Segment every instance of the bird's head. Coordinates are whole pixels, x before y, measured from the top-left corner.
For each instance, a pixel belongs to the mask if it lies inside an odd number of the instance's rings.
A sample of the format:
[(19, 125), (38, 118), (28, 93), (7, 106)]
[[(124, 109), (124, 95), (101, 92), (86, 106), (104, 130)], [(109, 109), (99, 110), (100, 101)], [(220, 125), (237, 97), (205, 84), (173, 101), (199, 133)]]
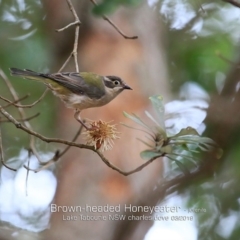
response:
[(126, 89), (128, 90), (132, 90), (132, 88), (127, 85), (122, 79), (116, 76), (105, 76), (104, 78), (104, 82), (106, 93), (110, 95), (114, 98), (115, 97), (124, 90)]

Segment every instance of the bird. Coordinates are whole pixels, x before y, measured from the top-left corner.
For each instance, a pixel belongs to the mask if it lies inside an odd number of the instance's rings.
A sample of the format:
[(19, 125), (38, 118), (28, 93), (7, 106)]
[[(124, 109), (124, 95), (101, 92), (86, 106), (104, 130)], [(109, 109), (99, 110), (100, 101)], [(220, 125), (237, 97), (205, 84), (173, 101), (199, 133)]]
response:
[(71, 72), (45, 73), (40, 73), (27, 69), (10, 68), (11, 76), (18, 76), (43, 83), (58, 97), (63, 101), (68, 108), (74, 108), (75, 112), (74, 116), (87, 130), (88, 128), (83, 122), (80, 117), (80, 112), (85, 109), (104, 106), (111, 101), (116, 97), (124, 90), (132, 90), (120, 77), (114, 76), (102, 76), (94, 73), (88, 72)]

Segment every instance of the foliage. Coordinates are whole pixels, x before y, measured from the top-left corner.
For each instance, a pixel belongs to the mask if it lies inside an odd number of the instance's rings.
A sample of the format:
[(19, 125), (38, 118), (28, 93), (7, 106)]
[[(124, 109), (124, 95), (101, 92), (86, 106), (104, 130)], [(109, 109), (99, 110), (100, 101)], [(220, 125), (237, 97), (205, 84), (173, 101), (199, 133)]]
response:
[[(158, 2), (154, 7), (158, 7), (161, 16), (164, 20), (167, 31), (167, 57), (172, 90), (177, 94), (181, 85), (188, 81), (196, 82), (205, 88), (212, 98), (217, 95), (222, 101), (213, 103), (220, 113), (222, 110), (222, 116), (220, 114), (217, 122), (213, 123), (208, 119), (205, 133), (210, 136), (214, 135), (218, 141), (222, 132), (226, 134), (221, 142), (226, 144), (223, 146), (224, 152), (222, 158), (216, 161), (211, 161), (214, 159), (206, 159), (208, 165), (212, 172), (213, 176), (206, 177), (201, 181), (192, 181), (189, 188), (181, 189), (183, 194), (190, 199), (187, 204), (189, 208), (204, 208), (208, 211), (203, 214), (196, 214), (198, 234), (198, 239), (238, 239), (240, 230), (239, 220), (239, 205), (240, 193), (238, 185), (240, 178), (240, 154), (239, 150), (240, 138), (239, 125), (231, 126), (230, 122), (221, 122), (227, 110), (224, 106), (228, 99), (236, 99), (236, 91), (226, 96), (221, 96), (221, 92), (223, 88), (233, 84), (234, 78), (238, 78), (240, 74), (232, 75), (235, 71), (236, 62), (239, 57), (239, 8), (231, 6), (227, 1), (219, 1), (217, 2), (204, 0), (200, 2), (190, 0), (186, 1), (163, 0)], [(234, 102), (227, 107), (234, 109)], [(235, 114), (229, 118), (236, 118)], [(231, 133), (227, 130), (234, 129)]]
[(216, 158), (220, 158), (222, 155), (222, 150), (218, 148), (217, 144), (211, 139), (207, 137), (201, 137), (195, 129), (191, 127), (183, 128), (176, 134), (172, 136), (168, 135), (164, 122), (165, 121), (164, 108), (163, 100), (161, 96), (156, 95), (149, 98), (155, 111), (157, 116), (157, 121), (149, 112), (145, 112), (147, 116), (151, 119), (155, 126), (149, 126), (140, 118), (134, 114), (129, 114), (125, 112), (124, 113), (125, 116), (143, 127), (147, 130), (150, 137), (150, 143), (139, 139), (142, 142), (150, 148), (143, 151), (139, 154), (143, 159), (148, 160), (154, 157), (159, 157), (166, 156), (176, 164), (185, 174), (189, 174), (189, 170), (185, 164), (186, 161), (192, 163), (193, 167), (198, 167), (198, 161), (200, 161), (202, 152), (215, 151), (216, 153)]
[[(229, 10), (230, 6), (219, 1), (217, 3), (206, 0), (200, 1), (186, 0), (173, 1), (159, 0), (153, 7), (156, 11), (160, 12), (165, 24), (165, 52), (167, 56), (169, 75), (169, 81), (174, 92), (178, 93), (181, 85), (188, 81), (194, 81), (201, 85), (210, 93), (217, 95), (221, 92), (221, 88), (229, 83), (224, 82), (239, 55), (239, 42), (233, 39), (233, 35), (238, 35), (239, 24), (234, 19), (234, 7), (224, 14), (220, 11)], [(240, 174), (240, 153), (239, 149), (240, 139), (240, 128), (233, 126), (233, 130), (225, 136), (229, 144), (225, 146), (223, 158), (219, 159), (222, 150), (216, 151), (216, 166), (211, 165), (213, 174), (208, 178), (198, 181), (192, 181), (187, 187), (179, 190), (189, 196), (188, 207), (207, 208), (207, 213), (203, 215), (197, 215), (197, 226), (199, 230), (199, 239), (238, 239), (240, 232), (239, 206), (240, 192), (239, 188)], [(46, 35), (43, 30), (45, 21), (41, 21), (45, 16), (40, 1), (32, 1), (28, 0), (25, 9), (20, 8), (20, 1), (1, 1), (0, 10), (1, 20), (0, 25), (1, 33), (0, 37), (1, 43), (0, 49), (1, 61), (1, 67), (6, 73), (8, 67), (14, 66), (31, 68), (39, 71), (47, 70), (45, 66), (49, 66), (50, 53)], [(184, 172), (186, 175), (201, 164), (201, 161), (212, 161), (213, 159), (202, 159), (202, 153), (216, 148), (216, 145), (212, 139), (200, 136), (193, 128), (184, 128), (175, 135), (169, 135), (164, 123), (164, 107), (160, 96), (154, 96), (150, 99), (157, 114), (156, 120), (148, 111), (145, 115), (154, 122), (154, 126), (149, 126), (140, 118), (134, 114), (125, 113), (125, 116), (142, 126), (151, 138), (147, 140), (140, 140), (148, 147), (141, 154), (142, 159), (149, 159), (155, 157), (166, 156), (172, 161), (171, 170)], [(112, 13), (122, 6), (133, 6), (139, 4), (141, 0), (102, 0), (99, 5), (93, 8), (93, 12), (98, 16)], [(33, 122), (42, 133), (51, 132), (53, 122), (49, 116), (54, 113), (53, 109), (53, 101), (39, 104), (39, 109), (45, 109), (41, 113), (41, 122)], [(36, 87), (36, 83), (32, 83), (27, 80), (13, 81), (21, 96), (27, 92), (31, 92), (35, 96), (41, 94), (42, 89)], [(20, 134), (20, 130), (16, 131), (4, 126), (4, 145), (10, 146), (23, 145), (25, 144), (16, 137), (14, 145), (10, 139)], [(175, 5), (182, 4), (182, 11), (185, 7), (196, 15), (180, 27), (176, 27), (176, 19), (180, 19), (177, 13), (182, 13)], [(232, 227), (229, 231), (228, 237), (221, 235), (221, 225), (228, 229), (227, 218), (232, 219)], [(214, 132), (223, 132), (224, 128), (232, 127), (226, 122), (224, 126), (219, 128), (216, 124), (212, 126)], [(234, 100), (236, 95), (226, 97), (222, 102), (226, 103), (229, 99)], [(6, 88), (1, 84), (1, 94), (6, 92)], [(209, 135), (209, 124), (205, 134)], [(229, 22), (228, 16), (232, 17), (233, 21)], [(218, 104), (220, 111), (223, 104)], [(14, 21), (6, 16), (14, 17)], [(166, 2), (170, 7), (166, 9)], [(186, 11), (185, 17), (190, 13)]]
[[(1, 60), (0, 61), (0, 68), (7, 74), (9, 74), (9, 67), (29, 68), (41, 72), (47, 71), (50, 66), (51, 56), (50, 45), (48, 41), (48, 38), (44, 31), (45, 26), (43, 6), (40, 1), (2, 1), (0, 5), (0, 14), (2, 21), (0, 21), (0, 30), (1, 28), (0, 40), (1, 44), (0, 49)], [(49, 134), (53, 133), (53, 122), (48, 119), (54, 119), (54, 101), (52, 96), (48, 94), (45, 99), (46, 101), (40, 103), (33, 109), (28, 109), (27, 111), (29, 115), (33, 115), (40, 111), (40, 117), (32, 121), (39, 127), (36, 129)], [(22, 101), (22, 104), (29, 104), (35, 101), (41, 95), (44, 90), (44, 86), (31, 81), (27, 81), (23, 79), (11, 78), (13, 84), (18, 91), (19, 97), (22, 97), (29, 93), (31, 95), (27, 99)], [(16, 148), (10, 148), (6, 151), (10, 158), (18, 153), (17, 147), (21, 147), (30, 139), (27, 135), (5, 123), (3, 130), (3, 135), (4, 145), (16, 146)], [(0, 81), (0, 95), (10, 98), (10, 94), (3, 81)], [(11, 114), (16, 114), (14, 109), (10, 109)], [(44, 112), (40, 110), (44, 108)]]
[(117, 10), (120, 6), (124, 6), (128, 7), (131, 6), (135, 6), (142, 2), (142, 0), (102, 0), (98, 5), (93, 8), (93, 13), (98, 16), (102, 16), (106, 14), (110, 14)]

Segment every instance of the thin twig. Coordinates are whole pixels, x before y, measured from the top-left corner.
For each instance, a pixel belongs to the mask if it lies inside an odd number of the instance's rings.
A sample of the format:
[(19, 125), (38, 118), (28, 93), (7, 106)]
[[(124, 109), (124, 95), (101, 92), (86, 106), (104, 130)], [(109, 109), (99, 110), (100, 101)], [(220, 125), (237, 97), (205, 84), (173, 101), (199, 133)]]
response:
[[(67, 146), (60, 154), (59, 151), (56, 152), (53, 158), (48, 161), (47, 162), (43, 164), (43, 166), (37, 169), (32, 169), (28, 167), (25, 164), (24, 166), (26, 169), (31, 171), (38, 172), (49, 167), (50, 165), (54, 163), (68, 151), (71, 147), (72, 146), (68, 145)], [(83, 127), (81, 124), (79, 129), (72, 140), (72, 142), (75, 142), (79, 136), (83, 128)]]
[(67, 0), (67, 2), (69, 6), (71, 12), (72, 12), (75, 19), (75, 22), (78, 22), (78, 24), (76, 24), (75, 35), (74, 45), (73, 52), (74, 60), (75, 64), (76, 72), (79, 72), (78, 61), (77, 57), (78, 49), (78, 45), (79, 33), (80, 25), (81, 23), (75, 10), (72, 3), (71, 4), (71, 0)]
[(62, 66), (58, 71), (59, 72), (61, 72), (66, 66), (70, 60), (72, 56), (72, 51), (71, 53)]
[(0, 100), (1, 99), (9, 103), (8, 105), (2, 106), (5, 108), (11, 105), (12, 105), (18, 108), (31, 108), (41, 101), (45, 96), (49, 89), (47, 87), (45, 90), (38, 100), (37, 100), (31, 104), (27, 105), (23, 105), (17, 104), (14, 102), (18, 102), (24, 99), (22, 98), (23, 99), (19, 99), (15, 101), (13, 101), (13, 102), (8, 99), (4, 98), (5, 97), (0, 96)]
[[(20, 122), (29, 121), (39, 116), (41, 114), (39, 113), (38, 113), (34, 115), (25, 119), (16, 120)], [(6, 119), (1, 120), (0, 118), (0, 122), (2, 123), (7, 122), (9, 123), (10, 121)]]
[(198, 5), (199, 5), (201, 10), (205, 15), (206, 13), (206, 12), (203, 7), (200, 1), (201, 0), (198, 0), (197, 6)]
[(110, 163), (108, 159), (106, 159), (102, 153), (96, 150), (94, 150), (105, 164), (109, 167), (116, 171), (125, 176), (127, 176), (140, 171), (147, 166), (152, 162), (157, 159), (159, 158), (159, 156), (151, 158), (151, 159), (134, 169), (130, 171), (126, 172), (122, 170)]
[(32, 171), (36, 173), (47, 168), (59, 159), (59, 151), (56, 151), (56, 152), (53, 158), (42, 164), (43, 166), (37, 169), (28, 168), (30, 167), (25, 165), (24, 164), (24, 168), (28, 170), (28, 171)]
[(224, 56), (218, 51), (216, 51), (216, 55), (221, 59), (227, 63), (231, 65), (234, 65), (235, 63)]
[(240, 8), (240, 3), (238, 1), (234, 0), (223, 0), (223, 1), (231, 4), (236, 7)]
[(65, 30), (70, 27), (75, 25), (79, 25), (79, 21), (74, 21), (76, 22), (73, 22), (64, 27), (60, 29), (56, 29), (56, 32), (60, 32)]
[(72, 26), (76, 26), (75, 30), (75, 34), (73, 50), (67, 59), (59, 70), (58, 72), (60, 72), (63, 70), (70, 60), (73, 55), (74, 59), (76, 72), (79, 72), (78, 59), (78, 50), (79, 32), (81, 22), (78, 17), (73, 5), (71, 1), (72, 0), (66, 0), (68, 4), (69, 8), (73, 15), (75, 19), (75, 21), (60, 29), (59, 29), (55, 31), (59, 32), (63, 31)]
[[(79, 129), (72, 140), (72, 142), (75, 142), (81, 133), (83, 128), (83, 127), (81, 124)], [(71, 146), (68, 145), (58, 156), (59, 158), (63, 156), (70, 148)]]
[[(8, 88), (14, 100), (15, 101), (19, 99), (17, 93), (11, 83), (8, 79), (7, 77), (1, 69), (0, 70), (0, 75), (4, 81)], [(41, 161), (41, 160), (36, 149), (35, 144), (35, 140), (33, 136), (31, 134), (30, 139), (30, 147), (32, 150), (34, 154), (37, 158), (40, 163)], [(23, 120), (27, 118), (23, 109), (21, 108), (17, 108), (20, 115), (21, 120)], [(32, 129), (31, 124), (27, 121), (23, 121), (24, 126), (29, 129)]]
[[(29, 174), (29, 170), (27, 168), (26, 181), (25, 186), (26, 196), (28, 196), (27, 186)], [(28, 167), (29, 169), (31, 155), (32, 153), (30, 148), (28, 151)]]
[[(109, 19), (106, 15), (103, 15), (102, 18), (108, 22), (118, 33), (126, 39), (136, 39), (139, 37), (137, 36), (127, 36), (119, 27), (118, 28), (114, 22), (113, 24), (113, 21)], [(90, 0), (95, 6), (99, 6), (98, 5), (95, 0)]]
[[(109, 167), (123, 175), (126, 176), (140, 171), (151, 163), (159, 157), (154, 157), (143, 164), (132, 170), (126, 172), (115, 166), (106, 158), (105, 158), (103, 154), (94, 148), (94, 146), (91, 146), (74, 142), (56, 138), (48, 138), (30, 129), (23, 125), (15, 119), (7, 112), (5, 111), (3, 107), (0, 106), (0, 112), (16, 126), (17, 128), (21, 129), (29, 134), (34, 136), (48, 143), (52, 142), (59, 143), (74, 147), (86, 149), (93, 151), (98, 154), (98, 155), (105, 164)], [(33, 171), (37, 171), (34, 169), (29, 169), (29, 170)]]
[(200, 4), (200, 8), (205, 15), (206, 13), (206, 12), (202, 6), (202, 4)]
[(79, 72), (78, 59), (78, 49), (79, 29), (80, 29), (79, 24), (77, 27), (76, 25), (75, 34), (74, 46), (73, 53), (74, 59), (76, 72)]
[(38, 138), (45, 142), (50, 143), (50, 142), (61, 143), (67, 145), (74, 146), (76, 147), (89, 149), (93, 150), (94, 148), (93, 146), (83, 145), (85, 144), (80, 144), (73, 142), (56, 138), (49, 138), (45, 137), (42, 135), (25, 126), (25, 125), (20, 123), (1, 106), (0, 107), (0, 112), (11, 122), (18, 128), (21, 129), (29, 134)]
[[(29, 97), (31, 95), (28, 94), (24, 96), (25, 97), (20, 98), (16, 101), (12, 102), (9, 100), (8, 99), (6, 100), (6, 98), (3, 100), (5, 101), (10, 101), (8, 102), (10, 103), (2, 107), (6, 108), (15, 104)], [(1, 100), (3, 97), (0, 96)]]
[(16, 171), (16, 169), (10, 167), (6, 164), (4, 160), (4, 156), (2, 142), (1, 127), (0, 130), (0, 156), (2, 165), (9, 169), (9, 170)]

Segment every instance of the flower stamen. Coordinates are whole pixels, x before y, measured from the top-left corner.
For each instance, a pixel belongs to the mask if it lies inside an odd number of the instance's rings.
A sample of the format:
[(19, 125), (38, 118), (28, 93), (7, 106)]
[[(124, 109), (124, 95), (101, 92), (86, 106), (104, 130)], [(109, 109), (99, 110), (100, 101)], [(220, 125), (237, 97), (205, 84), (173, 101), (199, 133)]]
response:
[(116, 135), (120, 132), (117, 132), (116, 129), (116, 125), (110, 125), (109, 122), (105, 122), (101, 120), (97, 120), (99, 121), (94, 121), (90, 122), (90, 128), (83, 133), (86, 135), (86, 140), (88, 145), (93, 145), (97, 150), (101, 149), (102, 151), (109, 150), (113, 148), (114, 140), (119, 138), (120, 137)]

